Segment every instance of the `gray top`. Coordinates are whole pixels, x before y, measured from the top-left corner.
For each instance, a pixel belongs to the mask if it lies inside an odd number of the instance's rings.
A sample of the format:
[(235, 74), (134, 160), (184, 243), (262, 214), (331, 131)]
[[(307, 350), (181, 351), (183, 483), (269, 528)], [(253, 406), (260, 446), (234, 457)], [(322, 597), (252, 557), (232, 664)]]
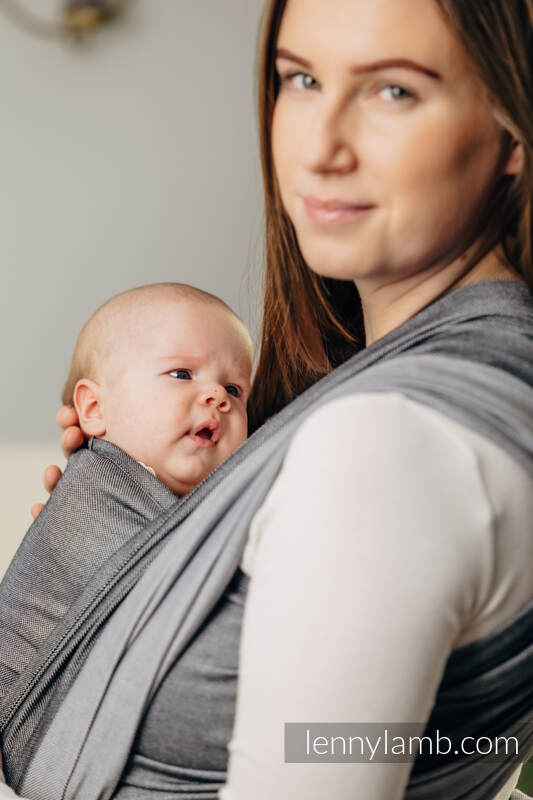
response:
[(120, 800), (153, 800), (156, 790), (159, 800), (177, 796), (185, 800), (201, 797), (205, 800), (215, 800), (225, 781), (228, 757), (227, 748), (234, 722), (240, 633), (248, 578), (239, 570), (215, 609), (182, 656), (173, 666), (160, 686), (145, 715), (133, 747), (131, 756), (115, 795)]

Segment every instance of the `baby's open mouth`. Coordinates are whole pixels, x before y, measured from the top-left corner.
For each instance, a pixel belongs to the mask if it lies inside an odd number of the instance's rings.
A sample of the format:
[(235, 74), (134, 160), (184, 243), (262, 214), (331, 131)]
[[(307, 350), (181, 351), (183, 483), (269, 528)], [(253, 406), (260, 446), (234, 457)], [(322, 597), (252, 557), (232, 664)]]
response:
[(191, 430), (189, 434), (198, 447), (211, 447), (216, 445), (220, 437), (220, 424), (219, 420), (213, 417), (205, 420), (196, 428)]

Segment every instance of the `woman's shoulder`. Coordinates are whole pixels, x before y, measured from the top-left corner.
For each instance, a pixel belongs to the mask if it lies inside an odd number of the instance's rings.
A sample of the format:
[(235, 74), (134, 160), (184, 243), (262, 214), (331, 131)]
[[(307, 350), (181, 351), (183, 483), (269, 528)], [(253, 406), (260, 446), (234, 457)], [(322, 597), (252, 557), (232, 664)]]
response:
[(261, 540), (270, 539), (262, 545), (261, 561), (276, 549), (276, 539), (283, 538), (278, 547), (295, 569), (313, 546), (318, 554), (332, 545), (347, 552), (355, 541), (357, 552), (370, 563), (394, 555), (397, 567), (416, 580), (413, 570), (424, 570), (428, 580), (441, 580), (460, 587), (464, 615), (477, 624), (470, 632), (479, 633), (478, 622), (489, 629), (533, 596), (533, 582), (522, 572), (523, 559), (533, 558), (533, 541), (527, 521), (533, 514), (533, 495), (530, 475), (499, 446), (440, 413), (400, 393), (380, 393), (355, 394), (328, 402), (310, 415), (296, 432), (276, 481), (254, 521), (243, 567), (253, 574)]
[(312, 452), (315, 459), (326, 453), (330, 454), (346, 452), (350, 446), (354, 448), (353, 454), (372, 454), (373, 459), (381, 454), (388, 457), (382, 468), (389, 473), (398, 465), (418, 471), (426, 467), (433, 457), (439, 456), (439, 469), (442, 473), (448, 464), (455, 470), (460, 468), (479, 475), (484, 485), (491, 483), (494, 472), (490, 467), (494, 463), (498, 469), (505, 465), (505, 474), (512, 473), (513, 479), (508, 481), (499, 473), (500, 483), (512, 487), (517, 479), (519, 484), (531, 486), (531, 479), (524, 468), (501, 447), (486, 437), (434, 409), (399, 392), (369, 392), (349, 395), (326, 403), (309, 415), (297, 431), (287, 453), (286, 464)]
[[(461, 476), (469, 475), (473, 478), (480, 473), (480, 460), (492, 457), (508, 458), (504, 452), (487, 440), (441, 413), (398, 392), (370, 392), (350, 395), (330, 401), (313, 412), (299, 427), (289, 447), (284, 466), (288, 474), (293, 466), (302, 469), (305, 465), (327, 460), (332, 481), (337, 472), (348, 466), (352, 476), (363, 476), (372, 465), (376, 466), (382, 479), (398, 477), (398, 468), (414, 477), (428, 470), (437, 470), (442, 477), (449, 471), (453, 484), (457, 484)], [(442, 481), (434, 483), (435, 489), (443, 489)]]

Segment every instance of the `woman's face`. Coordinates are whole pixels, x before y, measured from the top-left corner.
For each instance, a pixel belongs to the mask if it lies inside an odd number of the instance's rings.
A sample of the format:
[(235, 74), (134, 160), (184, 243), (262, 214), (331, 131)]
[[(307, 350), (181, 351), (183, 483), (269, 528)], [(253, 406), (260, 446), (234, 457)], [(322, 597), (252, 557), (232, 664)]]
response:
[(321, 275), (379, 285), (425, 272), (434, 273), (458, 258), (480, 233), (482, 213), (499, 177), (507, 170), (503, 130), (493, 117), (483, 89), (435, 2), (423, 0), (288, 0), (278, 39), (277, 70), (282, 82), (274, 113), (272, 139), (273, 157), (284, 206), (295, 227), (302, 253), (309, 267)]

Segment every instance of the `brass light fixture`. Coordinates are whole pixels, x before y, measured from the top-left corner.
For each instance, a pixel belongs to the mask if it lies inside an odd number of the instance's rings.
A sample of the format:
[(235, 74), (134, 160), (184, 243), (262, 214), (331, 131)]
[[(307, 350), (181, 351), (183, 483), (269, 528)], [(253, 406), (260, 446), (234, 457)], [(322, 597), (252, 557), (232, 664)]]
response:
[(64, 11), (64, 20), (66, 29), (76, 36), (82, 35), (96, 28), (112, 19), (119, 13), (120, 7), (119, 0), (66, 0)]
[(48, 20), (38, 16), (27, 7), (22, 0), (0, 0), (0, 8), (11, 21), (30, 34), (46, 38), (70, 38), (79, 39), (117, 17), (129, 0), (63, 0), (57, 20)]

